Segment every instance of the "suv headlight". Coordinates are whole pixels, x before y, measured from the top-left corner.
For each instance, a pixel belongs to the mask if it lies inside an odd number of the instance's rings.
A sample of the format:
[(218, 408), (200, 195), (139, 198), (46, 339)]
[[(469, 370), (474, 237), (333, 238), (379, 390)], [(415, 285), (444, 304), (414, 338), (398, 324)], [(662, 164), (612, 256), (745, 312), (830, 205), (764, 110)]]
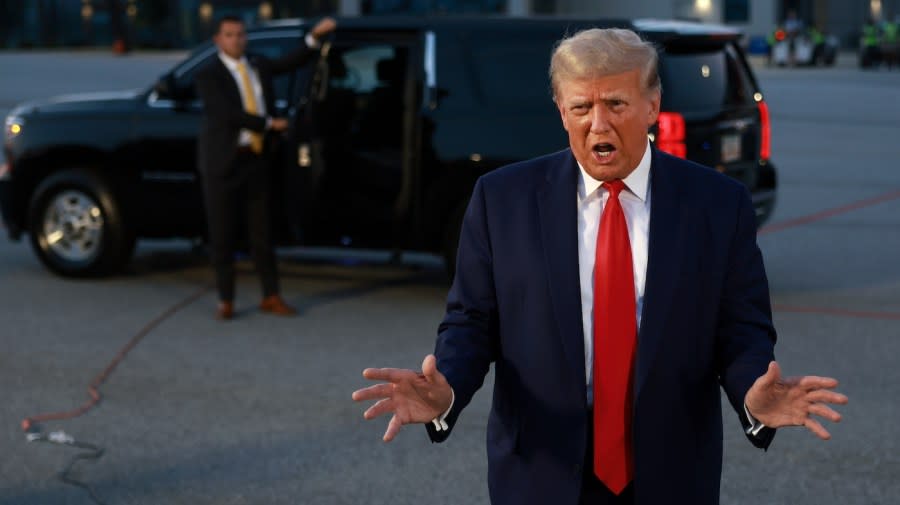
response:
[(24, 119), (18, 116), (7, 116), (5, 122), (5, 139), (10, 140), (16, 137), (22, 133), (25, 123)]

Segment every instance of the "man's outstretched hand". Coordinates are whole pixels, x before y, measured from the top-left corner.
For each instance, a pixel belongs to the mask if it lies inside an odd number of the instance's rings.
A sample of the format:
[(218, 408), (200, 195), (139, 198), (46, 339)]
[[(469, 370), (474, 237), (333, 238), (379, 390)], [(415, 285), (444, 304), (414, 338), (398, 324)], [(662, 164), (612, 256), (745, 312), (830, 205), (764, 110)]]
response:
[(845, 404), (849, 401), (845, 395), (832, 391), (839, 384), (836, 379), (826, 377), (808, 376), (782, 378), (779, 365), (773, 360), (764, 375), (758, 378), (747, 393), (745, 403), (751, 415), (767, 427), (776, 428), (788, 426), (804, 426), (823, 440), (830, 439), (830, 435), (820, 422), (810, 415), (815, 415), (833, 422), (839, 422), (842, 416), (826, 404)]
[(383, 437), (386, 442), (391, 441), (405, 424), (430, 422), (442, 414), (450, 407), (452, 399), (452, 390), (444, 375), (437, 370), (436, 359), (433, 355), (428, 355), (423, 361), (421, 373), (411, 370), (388, 368), (368, 368), (363, 371), (363, 375), (366, 379), (383, 382), (354, 392), (351, 399), (358, 401), (377, 399), (377, 402), (364, 412), (364, 418), (370, 420), (387, 413), (393, 414)]
[(321, 41), (326, 36), (335, 30), (337, 26), (336, 21), (330, 17), (325, 17), (318, 22), (310, 31), (310, 33), (316, 40)]

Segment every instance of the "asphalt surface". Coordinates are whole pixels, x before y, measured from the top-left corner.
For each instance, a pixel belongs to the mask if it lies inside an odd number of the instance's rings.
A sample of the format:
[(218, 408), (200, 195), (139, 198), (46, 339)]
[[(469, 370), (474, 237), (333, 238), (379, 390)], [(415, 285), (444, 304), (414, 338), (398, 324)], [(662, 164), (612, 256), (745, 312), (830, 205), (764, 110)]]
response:
[[(447, 286), (439, 261), (426, 257), (401, 266), (389, 264), (384, 253), (327, 260), (311, 251), (282, 250), (283, 292), (303, 313), (296, 319), (269, 318), (255, 311), (259, 287), (245, 264), (238, 285), (238, 320), (225, 324), (211, 319), (214, 302), (206, 260), (181, 242), (141, 243), (128, 274), (105, 280), (79, 281), (57, 278), (42, 268), (26, 244), (0, 240), (0, 505), (92, 504), (83, 490), (60, 483), (56, 476), (76, 450), (26, 441), (18, 425), (25, 416), (77, 407), (87, 399), (86, 386), (140, 329), (179, 302), (199, 293), (200, 298), (164, 320), (135, 347), (102, 387), (103, 403), (82, 417), (44, 425), (106, 448), (102, 460), (77, 466), (73, 475), (90, 484), (107, 504), (487, 504), (485, 434), (491, 377), (466, 411), (448, 443), (429, 444), (422, 427), (407, 427), (391, 445), (380, 441), (386, 421), (365, 422), (349, 393), (365, 384), (359, 373), (367, 366), (417, 367), (432, 347)], [(900, 495), (900, 429), (897, 425), (900, 390), (900, 172), (896, 168), (900, 159), (900, 72), (863, 72), (844, 64), (832, 69), (757, 69), (773, 118), (773, 158), (780, 172), (779, 202), (772, 223), (790, 226), (764, 229), (758, 238), (766, 260), (780, 339), (776, 352), (785, 373), (835, 375), (851, 401), (827, 443), (799, 429), (781, 430), (768, 453), (753, 449), (743, 436), (733, 413), (727, 411), (722, 504), (896, 504)], [(0, 53), (0, 110), (21, 100), (77, 91), (146, 87), (181, 55), (151, 54), (122, 57), (89, 53)], [(864, 202), (887, 194), (878, 204)], [(815, 215), (836, 208), (834, 215)]]

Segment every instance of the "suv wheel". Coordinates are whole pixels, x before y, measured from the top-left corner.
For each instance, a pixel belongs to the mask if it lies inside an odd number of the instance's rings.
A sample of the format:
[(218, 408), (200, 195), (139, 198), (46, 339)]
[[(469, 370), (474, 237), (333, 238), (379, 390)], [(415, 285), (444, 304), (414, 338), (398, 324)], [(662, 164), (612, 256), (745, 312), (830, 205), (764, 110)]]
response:
[(31, 244), (41, 261), (50, 269), (59, 274), (67, 276), (97, 276), (112, 273), (129, 260), (134, 248), (135, 238), (125, 225), (120, 207), (106, 184), (94, 176), (81, 171), (66, 171), (53, 175), (39, 185), (32, 198), (29, 210), (29, 232)]

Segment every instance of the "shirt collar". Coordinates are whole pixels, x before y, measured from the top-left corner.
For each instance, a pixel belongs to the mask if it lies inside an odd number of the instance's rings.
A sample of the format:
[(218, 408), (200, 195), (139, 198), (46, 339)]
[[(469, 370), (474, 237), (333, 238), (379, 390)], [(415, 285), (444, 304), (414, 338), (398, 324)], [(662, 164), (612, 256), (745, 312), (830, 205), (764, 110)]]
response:
[(247, 67), (249, 66), (246, 57), (242, 56), (238, 59), (233, 58), (219, 50), (218, 55), (223, 64), (231, 71), (233, 72), (237, 71), (237, 68), (240, 63), (243, 63)]
[[(637, 167), (623, 180), (628, 190), (641, 200), (642, 202), (646, 202), (649, 183), (649, 175), (652, 157), (650, 143), (648, 139), (644, 153)], [(601, 186), (602, 182), (595, 179), (589, 175), (579, 163), (580, 177), (578, 181), (578, 188), (579, 196), (583, 199), (594, 192)]]

